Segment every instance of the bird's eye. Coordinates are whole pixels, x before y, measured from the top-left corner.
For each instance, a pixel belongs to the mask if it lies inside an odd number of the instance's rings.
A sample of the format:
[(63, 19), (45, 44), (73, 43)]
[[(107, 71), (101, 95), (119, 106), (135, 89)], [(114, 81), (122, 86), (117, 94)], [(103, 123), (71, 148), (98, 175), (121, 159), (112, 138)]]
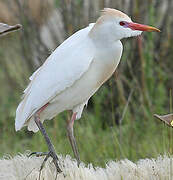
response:
[(125, 22), (121, 21), (119, 24), (122, 26), (126, 25), (125, 24)]

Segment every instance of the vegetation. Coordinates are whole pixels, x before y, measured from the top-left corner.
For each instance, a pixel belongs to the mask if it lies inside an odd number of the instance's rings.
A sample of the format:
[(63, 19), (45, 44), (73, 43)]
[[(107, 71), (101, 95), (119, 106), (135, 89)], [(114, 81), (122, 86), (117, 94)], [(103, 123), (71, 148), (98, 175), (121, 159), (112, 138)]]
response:
[[(28, 132), (25, 128), (21, 131), (16, 133), (14, 127), (15, 112), (23, 90), (29, 81), (28, 78), (40, 64), (41, 65), (54, 48), (70, 35), (90, 22), (94, 22), (99, 15), (99, 9), (106, 7), (118, 8), (131, 16), (135, 21), (155, 26), (160, 28), (163, 33), (143, 33), (142, 37), (123, 40), (124, 48), (124, 52), (119, 67), (113, 76), (92, 98), (80, 121), (75, 121), (75, 132), (79, 148), (82, 161), (104, 166), (105, 162), (111, 159), (121, 159), (127, 158), (134, 161), (141, 158), (146, 158), (155, 157), (161, 154), (173, 154), (173, 131), (153, 117), (153, 113), (164, 114), (172, 112), (172, 89), (173, 75), (172, 71), (173, 67), (172, 62), (173, 35), (172, 31), (173, 27), (173, 21), (171, 17), (173, 13), (171, 10), (173, 4), (171, 0), (147, 0), (142, 2), (138, 0), (122, 1), (93, 1), (89, 0), (83, 1), (76, 0), (72, 1), (54, 0), (49, 0), (45, 1), (46, 5), (42, 4), (42, 8), (37, 9), (38, 15), (33, 16), (34, 9), (40, 4), (35, 4), (31, 0), (29, 5), (19, 0), (9, 1), (5, 1), (0, 0), (0, 4), (7, 7), (6, 14), (2, 15), (0, 20), (5, 21), (7, 14), (12, 17), (7, 24), (12, 23), (19, 23), (23, 25), (23, 31), (13, 33), (0, 38), (0, 82), (1, 86), (0, 93), (0, 156), (7, 154), (14, 154), (28, 150), (35, 151), (47, 151), (47, 147), (42, 136), (39, 132), (35, 134)], [(44, 124), (53, 142), (58, 153), (65, 155), (69, 154), (73, 156), (71, 148), (66, 135), (66, 120), (68, 116), (67, 112), (62, 113), (52, 121), (46, 121)], [(44, 12), (45, 16), (39, 15)]]

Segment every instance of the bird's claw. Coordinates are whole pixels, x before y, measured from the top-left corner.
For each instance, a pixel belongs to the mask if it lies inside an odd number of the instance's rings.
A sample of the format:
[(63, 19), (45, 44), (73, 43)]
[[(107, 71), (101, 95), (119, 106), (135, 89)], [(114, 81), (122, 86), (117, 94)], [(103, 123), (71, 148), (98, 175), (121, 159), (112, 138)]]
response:
[(30, 156), (35, 155), (37, 157), (45, 156), (48, 155), (48, 152), (33, 152), (29, 154), (28, 157), (32, 157)]
[(56, 152), (51, 151), (47, 152), (34, 152), (30, 153), (28, 157), (32, 157), (30, 156), (35, 155), (37, 157), (46, 156), (43, 161), (40, 168), (40, 170), (41, 172), (45, 164), (49, 157), (52, 157), (53, 161), (54, 164), (56, 168), (58, 173), (61, 173), (62, 171), (59, 166), (58, 163), (58, 159), (56, 154), (54, 153)]

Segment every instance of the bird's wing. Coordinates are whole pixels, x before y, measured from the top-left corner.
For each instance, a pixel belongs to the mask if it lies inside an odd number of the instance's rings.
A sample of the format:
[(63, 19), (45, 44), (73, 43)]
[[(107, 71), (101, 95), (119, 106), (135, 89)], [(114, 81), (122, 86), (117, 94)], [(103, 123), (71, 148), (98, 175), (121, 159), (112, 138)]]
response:
[(91, 40), (88, 36), (88, 33), (93, 26), (93, 24), (86, 28), (79, 31), (73, 35), (65, 41), (57, 48), (55, 50), (48, 58), (42, 66), (36, 71), (33, 74), (30, 78), (31, 81), (27, 88), (25, 89), (23, 99), (19, 105), (16, 111), (16, 116), (15, 125), (17, 131), (22, 128), (24, 124), (31, 115), (38, 110), (52, 99), (58, 94), (62, 92), (65, 89), (73, 85), (73, 83), (77, 80), (88, 70), (89, 66), (92, 61), (94, 57), (94, 49), (93, 44)]

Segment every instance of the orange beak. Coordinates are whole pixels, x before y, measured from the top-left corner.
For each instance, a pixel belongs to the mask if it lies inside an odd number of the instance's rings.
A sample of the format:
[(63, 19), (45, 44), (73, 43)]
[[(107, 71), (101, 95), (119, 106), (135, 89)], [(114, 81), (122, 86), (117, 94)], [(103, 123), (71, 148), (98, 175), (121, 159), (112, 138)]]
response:
[(154, 27), (146, 25), (136, 23), (130, 22), (126, 22), (126, 27), (127, 27), (133, 30), (145, 31), (152, 32), (152, 31), (161, 32), (160, 30)]

